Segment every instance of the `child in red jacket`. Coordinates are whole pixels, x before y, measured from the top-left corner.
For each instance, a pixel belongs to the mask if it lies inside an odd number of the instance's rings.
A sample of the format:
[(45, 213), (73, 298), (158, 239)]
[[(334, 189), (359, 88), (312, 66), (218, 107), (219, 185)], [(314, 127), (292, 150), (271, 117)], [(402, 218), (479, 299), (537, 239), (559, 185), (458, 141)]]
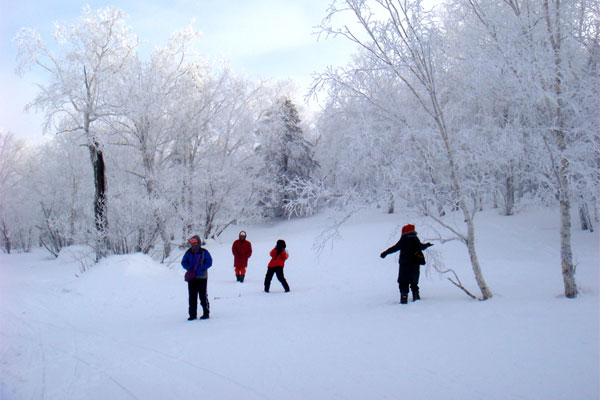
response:
[(286, 249), (286, 244), (284, 240), (281, 239), (276, 242), (276, 247), (270, 251), (271, 260), (268, 265), (267, 271), (264, 284), (264, 292), (269, 293), (271, 281), (275, 273), (277, 277), (286, 292), (290, 291), (289, 286), (284, 276), (283, 270), (285, 262), (290, 255)]

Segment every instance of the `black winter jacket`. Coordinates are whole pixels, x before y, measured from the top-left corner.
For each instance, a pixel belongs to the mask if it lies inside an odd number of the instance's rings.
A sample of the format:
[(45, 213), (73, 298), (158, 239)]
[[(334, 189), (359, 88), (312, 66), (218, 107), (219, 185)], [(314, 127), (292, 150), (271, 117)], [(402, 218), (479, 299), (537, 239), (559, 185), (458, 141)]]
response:
[(400, 251), (399, 262), (399, 274), (398, 281), (403, 279), (410, 280), (411, 276), (419, 271), (419, 264), (415, 256), (415, 253), (426, 249), (432, 245), (431, 243), (421, 243), (415, 231), (403, 235), (397, 243), (383, 252), (380, 256), (384, 257), (395, 252)]

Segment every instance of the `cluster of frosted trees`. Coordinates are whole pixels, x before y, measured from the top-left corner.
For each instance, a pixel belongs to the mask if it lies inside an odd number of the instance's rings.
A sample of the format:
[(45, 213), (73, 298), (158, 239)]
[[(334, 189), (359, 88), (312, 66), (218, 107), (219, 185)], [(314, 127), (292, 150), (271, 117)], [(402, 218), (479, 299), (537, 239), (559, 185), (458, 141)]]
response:
[[(355, 43), (360, 50), (350, 65), (328, 69), (317, 77), (314, 88), (327, 90), (329, 101), (319, 121), (319, 128), (324, 145), (318, 147), (325, 182), (320, 183), (322, 196), (340, 195), (393, 208), (394, 202), (400, 199), (429, 216), (466, 245), (483, 300), (493, 295), (484, 279), (475, 246), (474, 216), (482, 208), (498, 207), (503, 214), (511, 215), (527, 202), (559, 205), (561, 221), (561, 261), (566, 297), (575, 297), (577, 293), (571, 247), (571, 213), (579, 213), (582, 229), (591, 229), (598, 217), (600, 121), (600, 6), (596, 0), (450, 0), (432, 11), (424, 8), (420, 1), (388, 0), (345, 0), (332, 3), (321, 27), (324, 34), (341, 36)], [(443, 216), (452, 211), (459, 211), (466, 222), (463, 230), (446, 223)], [(356, 23), (336, 26), (340, 13), (350, 16)]]
[[(492, 296), (478, 261), (474, 220), (477, 212), (492, 207), (509, 216), (527, 204), (556, 205), (561, 219), (561, 263), (566, 297), (577, 296), (571, 247), (571, 215), (579, 215), (582, 229), (592, 229), (599, 216), (600, 146), (600, 5), (594, 0), (449, 0), (429, 11), (417, 0), (334, 0), (320, 26), (324, 36), (341, 36), (355, 43), (357, 51), (350, 65), (332, 67), (316, 76), (313, 90), (326, 98), (322, 112), (315, 118), (315, 143), (308, 142), (297, 109), (280, 89), (238, 79), (228, 68), (210, 66), (192, 52), (195, 34), (190, 28), (173, 36), (168, 44), (143, 61), (137, 54), (137, 41), (118, 9), (87, 10), (74, 27), (59, 27), (55, 35), (63, 49), (54, 55), (35, 33), (24, 29), (19, 35), (20, 67), (39, 66), (50, 78), (31, 105), (47, 112), (47, 129), (56, 139), (30, 155), (3, 134), (1, 168), (0, 238), (25, 249), (38, 239), (54, 251), (73, 242), (93, 243), (99, 256), (106, 252), (156, 251), (164, 257), (191, 232), (202, 232), (205, 237), (217, 236), (230, 224), (242, 219), (311, 214), (326, 205), (376, 204), (391, 212), (399, 205), (411, 207), (432, 218), (453, 238), (465, 243), (483, 300)], [(448, 224), (446, 215), (459, 212), (465, 227)]]
[[(126, 24), (123, 12), (114, 8), (95, 10), (86, 8), (76, 25), (56, 27), (54, 46), (49, 46), (33, 31), (24, 28), (18, 35), (20, 71), (33, 67), (47, 74), (47, 83), (30, 105), (46, 113), (46, 129), (54, 139), (35, 150), (24, 150), (10, 133), (0, 133), (0, 138), (7, 142), (1, 147), (16, 160), (2, 159), (12, 172), (0, 171), (9, 182), (1, 182), (0, 218), (5, 252), (15, 248), (27, 249), (39, 243), (56, 255), (66, 245), (84, 243), (93, 246), (97, 258), (109, 253), (145, 252), (163, 259), (169, 256), (173, 247), (195, 232), (206, 238), (218, 236), (227, 226), (239, 220), (272, 216), (271, 210), (283, 210), (274, 216), (284, 216), (287, 185), (296, 178), (308, 180), (315, 166), (295, 105), (287, 98), (285, 84), (265, 84), (249, 82), (238, 77), (225, 66), (214, 67), (192, 51), (198, 35), (189, 27), (173, 35), (166, 46), (157, 49), (146, 59), (140, 58), (137, 38)], [(279, 146), (272, 145), (277, 140), (286, 142)], [(290, 178), (284, 181), (279, 178), (286, 173)]]

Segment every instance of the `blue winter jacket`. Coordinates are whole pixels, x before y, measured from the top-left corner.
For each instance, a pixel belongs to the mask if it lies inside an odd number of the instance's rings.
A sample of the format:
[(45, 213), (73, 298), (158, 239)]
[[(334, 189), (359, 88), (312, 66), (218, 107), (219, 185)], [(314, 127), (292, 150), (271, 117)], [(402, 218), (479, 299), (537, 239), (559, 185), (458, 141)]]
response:
[[(194, 268), (198, 264), (196, 272), (196, 278), (207, 278), (207, 271), (212, 265), (212, 259), (210, 254), (205, 248), (201, 248), (199, 252), (194, 253), (191, 248), (186, 251), (183, 257), (181, 263), (182, 267), (186, 270), (190, 270)], [(204, 259), (199, 259), (203, 253)]]

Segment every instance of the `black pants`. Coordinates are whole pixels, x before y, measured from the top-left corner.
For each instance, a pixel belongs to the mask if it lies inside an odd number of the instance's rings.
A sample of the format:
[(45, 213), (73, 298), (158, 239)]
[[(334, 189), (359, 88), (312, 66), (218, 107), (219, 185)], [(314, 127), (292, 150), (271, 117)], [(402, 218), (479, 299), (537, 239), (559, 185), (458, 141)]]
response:
[(283, 287), (286, 292), (290, 290), (289, 286), (285, 278), (283, 270), (284, 267), (271, 267), (267, 268), (267, 272), (265, 278), (264, 286), (266, 291), (270, 291), (270, 285), (274, 274), (276, 274), (277, 278)]
[(419, 294), (419, 288), (418, 284), (420, 275), (420, 270), (418, 267), (410, 270), (408, 273), (401, 273), (398, 280), (400, 293), (407, 296), (409, 292), (409, 287), (413, 294)]
[(199, 297), (203, 310), (203, 315), (209, 315), (209, 303), (207, 293), (207, 278), (202, 278), (200, 279), (193, 279), (188, 282), (189, 304), (189, 316), (193, 318), (197, 318), (197, 301)]

